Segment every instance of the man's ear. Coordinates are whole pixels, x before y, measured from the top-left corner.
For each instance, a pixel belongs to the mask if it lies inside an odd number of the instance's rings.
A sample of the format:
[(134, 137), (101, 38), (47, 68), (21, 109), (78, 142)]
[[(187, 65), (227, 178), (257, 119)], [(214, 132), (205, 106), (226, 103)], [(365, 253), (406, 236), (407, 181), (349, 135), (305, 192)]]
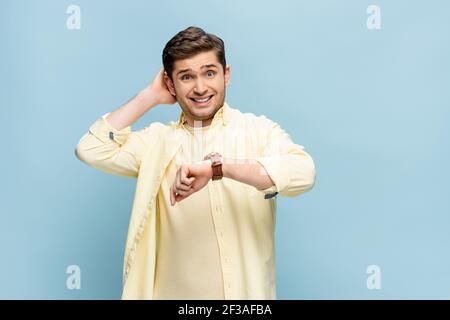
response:
[(230, 81), (230, 67), (227, 63), (224, 74), (225, 80), (225, 85), (228, 86)]
[(164, 80), (168, 89), (171, 94), (175, 97), (176, 95), (173, 82), (167, 74), (166, 70), (165, 72), (164, 70)]

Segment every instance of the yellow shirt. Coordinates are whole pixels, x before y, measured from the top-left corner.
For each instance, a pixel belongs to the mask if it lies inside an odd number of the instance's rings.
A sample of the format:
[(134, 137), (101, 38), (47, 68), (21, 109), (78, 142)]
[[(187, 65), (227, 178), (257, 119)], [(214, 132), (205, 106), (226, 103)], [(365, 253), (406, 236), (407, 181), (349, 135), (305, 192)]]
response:
[(157, 242), (155, 281), (154, 290), (154, 299), (224, 299), (223, 283), (219, 249), (217, 238), (215, 233), (212, 212), (209, 200), (208, 187), (203, 188), (175, 205), (171, 207), (169, 189), (175, 180), (177, 170), (184, 163), (194, 163), (202, 160), (207, 147), (211, 142), (212, 137), (210, 127), (191, 128), (186, 124), (186, 129), (189, 134), (170, 163), (162, 181), (158, 196), (159, 211), (156, 218), (157, 222), (156, 230), (158, 235)]
[[(251, 186), (226, 178), (208, 183), (204, 190), (208, 195), (219, 252), (224, 299), (276, 299), (275, 278), (274, 233), (276, 218), (276, 194), (290, 197), (299, 196), (314, 187), (316, 174), (315, 166), (312, 158), (301, 145), (295, 144), (287, 133), (276, 123), (263, 116), (257, 116), (251, 113), (243, 113), (225, 103), (215, 115), (211, 124), (211, 139), (204, 152), (215, 151), (230, 159), (255, 159), (262, 164), (275, 185), (265, 190), (258, 190)], [(80, 160), (95, 168), (111, 174), (138, 178), (125, 249), (122, 299), (155, 299), (154, 294), (158, 233), (162, 230), (158, 227), (158, 219), (161, 215), (161, 203), (158, 199), (166, 171), (179, 150), (190, 134), (183, 125), (185, 115), (181, 114), (177, 122), (172, 121), (165, 125), (155, 121), (140, 131), (132, 131), (130, 126), (118, 131), (105, 120), (107, 113), (93, 123), (86, 134), (80, 140), (75, 151)], [(192, 278), (193, 283), (202, 281), (197, 276)]]

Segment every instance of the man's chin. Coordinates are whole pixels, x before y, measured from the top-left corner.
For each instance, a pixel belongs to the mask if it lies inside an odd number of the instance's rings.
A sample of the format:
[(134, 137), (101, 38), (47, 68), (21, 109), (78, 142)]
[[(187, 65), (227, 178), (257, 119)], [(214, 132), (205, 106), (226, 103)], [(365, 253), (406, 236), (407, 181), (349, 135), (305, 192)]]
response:
[(213, 113), (210, 113), (206, 114), (193, 114), (191, 118), (195, 121), (205, 121), (211, 119), (214, 115)]
[(192, 118), (195, 120), (205, 120), (209, 119), (214, 116), (215, 112), (217, 109), (216, 107), (212, 106), (210, 107), (190, 107), (189, 110), (190, 113)]

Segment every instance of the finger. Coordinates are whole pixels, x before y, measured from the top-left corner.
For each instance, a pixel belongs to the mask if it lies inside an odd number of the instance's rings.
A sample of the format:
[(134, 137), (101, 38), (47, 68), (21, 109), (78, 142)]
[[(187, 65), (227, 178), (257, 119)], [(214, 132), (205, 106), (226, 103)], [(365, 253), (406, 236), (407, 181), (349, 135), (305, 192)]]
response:
[(195, 177), (191, 177), (187, 179), (189, 180), (189, 181), (188, 185), (192, 185), (193, 181), (194, 183)]
[(180, 179), (182, 183), (186, 185), (190, 185), (192, 181), (192, 179), (188, 178), (189, 172), (189, 167), (187, 166), (182, 166), (180, 172)]
[(175, 182), (172, 186), (173, 193), (174, 197), (179, 194), (182, 190), (179, 190), (177, 187), (176, 183)]
[(175, 193), (171, 185), (170, 189), (170, 193), (169, 191), (170, 197), (170, 202), (172, 206), (174, 205), (176, 200), (175, 197)]
[(179, 195), (183, 196), (187, 194), (190, 190), (178, 190), (174, 193), (175, 197), (175, 198)]
[(191, 187), (190, 185), (186, 185), (180, 182), (177, 182), (175, 186), (178, 192), (179, 191), (189, 191)]
[(180, 179), (181, 184), (189, 186), (192, 186), (192, 184), (195, 180), (195, 177), (189, 177), (191, 178), (186, 178), (184, 181)]
[(175, 184), (175, 188), (176, 186), (177, 191), (189, 191), (190, 187), (190, 186), (183, 183), (182, 184), (181, 177), (181, 173), (177, 178)]
[(182, 194), (176, 196), (175, 199), (176, 202), (179, 202), (190, 196), (190, 195), (194, 193), (194, 191), (192, 188), (190, 191), (183, 195), (180, 195)]
[(195, 179), (195, 177), (192, 177), (188, 178), (187, 176), (189, 173), (189, 168), (187, 167), (181, 167), (179, 171), (179, 176), (181, 184), (189, 186), (191, 186), (192, 183)]

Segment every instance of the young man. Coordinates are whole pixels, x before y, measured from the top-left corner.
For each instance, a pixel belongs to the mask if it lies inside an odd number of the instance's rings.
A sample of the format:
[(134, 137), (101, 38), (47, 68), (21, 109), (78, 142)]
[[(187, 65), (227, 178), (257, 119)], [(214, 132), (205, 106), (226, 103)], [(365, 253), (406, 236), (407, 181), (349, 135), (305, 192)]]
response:
[[(274, 229), (277, 194), (293, 197), (310, 190), (314, 186), (316, 173), (314, 162), (303, 146), (293, 143), (287, 133), (276, 123), (262, 116), (241, 112), (225, 103), (225, 92), (230, 80), (230, 67), (226, 64), (224, 44), (221, 39), (196, 27), (190, 27), (175, 35), (166, 45), (163, 51), (163, 68), (149, 85), (128, 102), (113, 112), (105, 114), (93, 123), (76, 147), (76, 155), (82, 161), (93, 167), (108, 173), (138, 178), (125, 251), (122, 299), (275, 299)], [(172, 121), (165, 125), (156, 121), (139, 131), (131, 131), (131, 125), (150, 109), (160, 104), (175, 104), (180, 104), (182, 111), (177, 123)]]

